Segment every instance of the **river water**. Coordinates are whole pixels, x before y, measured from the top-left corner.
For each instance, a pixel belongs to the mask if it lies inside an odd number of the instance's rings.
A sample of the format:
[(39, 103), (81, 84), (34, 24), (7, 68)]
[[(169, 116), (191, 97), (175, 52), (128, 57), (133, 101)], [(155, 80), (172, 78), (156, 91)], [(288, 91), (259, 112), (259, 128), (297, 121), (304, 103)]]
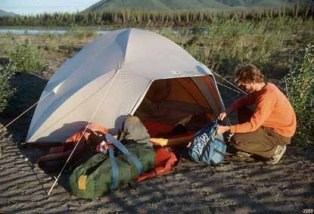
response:
[[(69, 31), (67, 30), (63, 30), (49, 29), (45, 30), (47, 29), (0, 29), (0, 34), (6, 34), (21, 35), (25, 35), (23, 34), (30, 35), (34, 35), (51, 34), (60, 35), (64, 34)], [(95, 32), (100, 35), (104, 34), (108, 32), (108, 30), (99, 30)]]

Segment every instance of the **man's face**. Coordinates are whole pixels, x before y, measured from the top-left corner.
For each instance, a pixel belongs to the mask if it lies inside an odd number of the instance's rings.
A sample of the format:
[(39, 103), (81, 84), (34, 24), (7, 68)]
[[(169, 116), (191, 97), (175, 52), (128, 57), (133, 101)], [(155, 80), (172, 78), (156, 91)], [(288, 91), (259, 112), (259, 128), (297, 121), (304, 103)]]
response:
[(251, 93), (255, 91), (255, 84), (253, 83), (239, 83), (238, 86), (240, 88), (246, 92), (249, 93)]

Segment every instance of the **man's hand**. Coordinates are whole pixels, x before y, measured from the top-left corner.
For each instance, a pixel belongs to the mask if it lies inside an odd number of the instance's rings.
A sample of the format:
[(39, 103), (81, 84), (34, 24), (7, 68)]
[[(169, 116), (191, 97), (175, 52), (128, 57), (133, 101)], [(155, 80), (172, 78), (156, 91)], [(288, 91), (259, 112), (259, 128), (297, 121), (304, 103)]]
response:
[(230, 130), (230, 126), (223, 126), (219, 125), (217, 130), (217, 134), (221, 134), (225, 133), (225, 132)]
[(219, 120), (223, 121), (224, 119), (227, 115), (227, 113), (225, 112), (224, 112), (220, 113), (220, 115), (218, 116), (218, 120)]

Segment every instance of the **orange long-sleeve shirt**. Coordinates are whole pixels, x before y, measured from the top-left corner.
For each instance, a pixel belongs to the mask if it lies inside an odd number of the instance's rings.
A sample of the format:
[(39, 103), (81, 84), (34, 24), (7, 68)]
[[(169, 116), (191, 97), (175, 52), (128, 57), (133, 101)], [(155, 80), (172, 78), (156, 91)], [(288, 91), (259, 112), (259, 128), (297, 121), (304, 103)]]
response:
[(251, 93), (243, 97), (231, 105), (228, 112), (234, 111), (244, 106), (253, 104), (256, 108), (250, 120), (250, 121), (241, 124), (231, 125), (229, 130), (233, 133), (241, 133), (252, 132), (256, 130), (261, 126), (273, 128), (274, 131), (286, 137), (291, 137), (294, 135), (296, 128), (296, 116), (292, 106), (287, 98), (275, 85), (271, 83), (267, 83), (267, 85), (259, 91)]

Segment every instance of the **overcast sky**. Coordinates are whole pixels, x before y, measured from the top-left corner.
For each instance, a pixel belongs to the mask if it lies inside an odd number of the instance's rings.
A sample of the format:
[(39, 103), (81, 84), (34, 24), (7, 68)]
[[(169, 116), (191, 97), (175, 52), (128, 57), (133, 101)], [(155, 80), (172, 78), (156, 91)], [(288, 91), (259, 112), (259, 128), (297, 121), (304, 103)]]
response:
[(4, 10), (8, 12), (12, 12), (23, 15), (32, 15), (40, 13), (49, 12), (49, 13), (58, 12), (75, 12), (83, 10), (100, 0), (0, 0), (0, 9)]

